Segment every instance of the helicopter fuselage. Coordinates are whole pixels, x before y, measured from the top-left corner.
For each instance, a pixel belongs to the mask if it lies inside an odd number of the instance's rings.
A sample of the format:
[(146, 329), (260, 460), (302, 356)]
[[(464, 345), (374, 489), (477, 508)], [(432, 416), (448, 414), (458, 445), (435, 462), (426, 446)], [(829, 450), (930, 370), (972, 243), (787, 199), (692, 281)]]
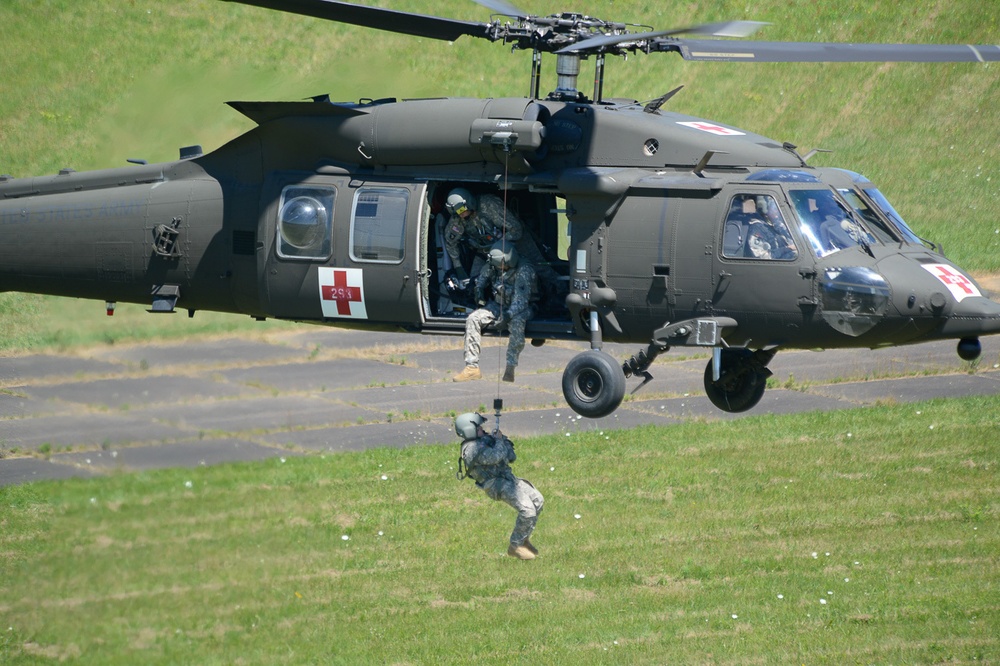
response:
[(443, 248), (443, 199), (454, 186), (505, 198), (508, 210), (526, 223), (556, 277), (540, 289), (537, 317), (527, 325), (529, 338), (589, 340), (595, 354), (605, 340), (650, 345), (617, 371), (604, 360), (575, 369), (563, 383), (572, 407), (592, 417), (608, 411), (603, 387), (620, 393), (618, 372), (644, 374), (657, 354), (675, 345), (717, 349), (705, 385), (751, 366), (755, 396), (773, 351), (780, 348), (880, 347), (944, 338), (960, 339), (970, 357), (980, 335), (1000, 331), (1000, 309), (968, 275), (912, 232), (873, 184), (854, 172), (809, 166), (793, 147), (726, 125), (622, 101), (594, 102), (506, 99), (381, 100), (362, 104), (335, 104), (328, 101), (231, 104), (259, 125), (217, 150), (169, 163), (35, 178), (0, 178), (0, 290), (149, 304), (153, 312), (210, 310), (317, 323), (365, 327), (392, 325), (423, 333), (460, 333), (471, 306), (444, 283), (453, 266)]

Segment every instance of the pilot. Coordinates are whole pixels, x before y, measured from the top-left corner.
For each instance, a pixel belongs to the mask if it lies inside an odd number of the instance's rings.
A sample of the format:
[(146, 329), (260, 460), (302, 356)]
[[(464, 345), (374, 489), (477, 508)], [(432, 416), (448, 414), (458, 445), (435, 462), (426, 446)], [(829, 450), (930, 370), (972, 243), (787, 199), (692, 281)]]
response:
[(820, 226), (820, 233), (822, 242), (826, 251), (834, 251), (857, 246), (863, 244), (870, 244), (873, 240), (863, 228), (849, 216), (847, 211), (835, 201), (831, 199), (820, 200), (818, 208), (823, 221)]
[(489, 435), (482, 427), (487, 419), (478, 413), (465, 413), (458, 416), (455, 421), (456, 434), (463, 439), (460, 451), (460, 464), (465, 466), (464, 476), (460, 466), (459, 478), (471, 477), (476, 483), (493, 500), (505, 502), (519, 512), (510, 538), (507, 555), (523, 560), (532, 560), (539, 553), (529, 540), (536, 525), (538, 514), (542, 511), (544, 500), (540, 492), (528, 481), (514, 476), (509, 464), (516, 460), (513, 442), (499, 431)]
[(750, 256), (762, 259), (794, 259), (797, 255), (797, 250), (778, 209), (776, 204), (770, 197), (758, 196), (755, 201), (747, 199), (744, 203), (744, 208), (752, 207), (751, 213), (757, 213), (754, 217), (750, 219), (747, 232), (747, 248)]
[[(482, 328), (492, 325), (509, 330), (509, 337), (506, 354), (506, 365), (502, 380), (513, 383), (519, 356), (525, 345), (525, 329), (527, 321), (534, 315), (533, 296), (537, 291), (537, 281), (534, 267), (527, 261), (520, 260), (516, 249), (502, 240), (490, 250), (488, 263), (476, 279), (474, 291), (476, 302), (480, 307), (467, 316), (464, 353), (465, 368), (453, 377), (453, 381), (460, 382), (480, 379), (482, 375), (479, 366)], [(490, 291), (487, 301), (487, 287)]]

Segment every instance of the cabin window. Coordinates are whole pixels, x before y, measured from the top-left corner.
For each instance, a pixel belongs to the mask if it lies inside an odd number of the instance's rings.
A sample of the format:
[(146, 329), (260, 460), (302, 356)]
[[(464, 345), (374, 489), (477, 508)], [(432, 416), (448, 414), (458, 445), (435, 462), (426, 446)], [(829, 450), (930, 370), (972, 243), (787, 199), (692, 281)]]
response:
[(279, 206), (277, 233), (277, 252), (280, 257), (294, 259), (325, 260), (331, 256), (332, 217), (335, 195), (335, 188), (312, 186), (294, 185), (283, 188)]
[(775, 199), (771, 195), (749, 194), (740, 194), (733, 198), (725, 223), (723, 242), (723, 256), (729, 258), (743, 258), (790, 261), (797, 258), (798, 252), (791, 234)]
[(355, 196), (350, 237), (351, 259), (358, 262), (399, 263), (404, 259), (405, 225), (409, 193), (406, 189), (395, 188), (367, 187), (359, 189)]

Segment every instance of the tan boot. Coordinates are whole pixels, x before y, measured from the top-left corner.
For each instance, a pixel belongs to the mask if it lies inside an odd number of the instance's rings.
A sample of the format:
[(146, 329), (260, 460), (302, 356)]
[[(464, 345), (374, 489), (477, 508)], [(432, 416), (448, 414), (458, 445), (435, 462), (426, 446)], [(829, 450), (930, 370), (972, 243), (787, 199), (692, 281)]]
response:
[(538, 549), (526, 538), (522, 545), (533, 553), (536, 557), (539, 553)]
[(536, 558), (535, 554), (525, 546), (515, 546), (512, 544), (508, 547), (507, 555), (523, 560), (531, 560)]
[(502, 379), (506, 382), (515, 382), (515, 366), (507, 364)]
[(478, 380), (483, 377), (479, 368), (474, 366), (466, 366), (463, 371), (453, 376), (452, 380), (455, 382), (463, 382), (473, 380)]

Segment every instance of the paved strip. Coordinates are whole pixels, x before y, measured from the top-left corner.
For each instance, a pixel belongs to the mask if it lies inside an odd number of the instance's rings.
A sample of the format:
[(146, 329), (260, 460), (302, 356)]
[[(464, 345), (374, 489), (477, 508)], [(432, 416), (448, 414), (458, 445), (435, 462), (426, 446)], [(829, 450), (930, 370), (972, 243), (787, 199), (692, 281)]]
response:
[[(835, 410), (879, 403), (1000, 393), (1000, 338), (983, 338), (983, 356), (974, 374), (957, 357), (953, 341), (872, 351), (781, 352), (770, 365), (779, 388), (769, 389), (754, 411), (730, 415), (711, 406), (701, 386), (708, 354), (663, 355), (651, 369), (654, 380), (629, 397), (616, 412), (602, 419), (583, 419), (567, 408), (561, 394), (562, 367), (586, 346), (555, 343), (524, 350), (514, 385), (497, 381), (504, 364), (502, 341), (486, 339), (482, 356), (483, 381), (455, 384), (449, 378), (462, 367), (462, 338), (416, 336), (411, 334), (310, 328), (259, 339), (235, 338), (165, 345), (115, 346), (71, 354), (43, 354), (0, 360), (0, 485), (150, 469), (286, 458), (290, 455), (457, 442), (451, 425), (454, 414), (478, 409), (491, 413), (497, 392), (505, 400), (504, 431), (515, 437), (622, 429), (647, 424), (669, 425), (696, 419), (724, 420), (760, 414)], [(623, 360), (639, 350), (635, 345), (609, 345), (604, 350)], [(631, 392), (640, 382), (632, 377), (627, 386)]]

